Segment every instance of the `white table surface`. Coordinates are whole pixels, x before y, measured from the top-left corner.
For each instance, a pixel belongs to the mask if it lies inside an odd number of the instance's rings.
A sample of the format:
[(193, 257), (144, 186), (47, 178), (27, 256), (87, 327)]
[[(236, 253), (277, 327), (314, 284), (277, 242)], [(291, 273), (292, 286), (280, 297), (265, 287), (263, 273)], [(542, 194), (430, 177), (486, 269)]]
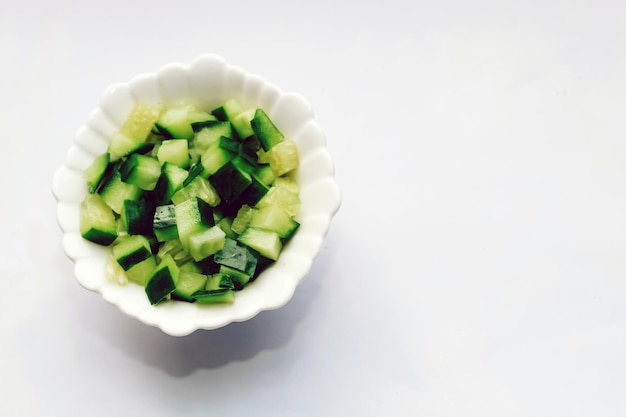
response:
[[(0, 172), (3, 186), (0, 276), (3, 294), (0, 304), (0, 415), (5, 416), (446, 416), (626, 416), (626, 10), (626, 3), (617, 1), (419, 1), (311, 2), (111, 1), (27, 0), (0, 4)], [(131, 319), (74, 281), (72, 264), (62, 250), (50, 186), (53, 173), (63, 162), (74, 135), (107, 86), (174, 61), (186, 63), (209, 51), (308, 98), (327, 137), (344, 199), (316, 263), (288, 305), (245, 322), (176, 339)]]

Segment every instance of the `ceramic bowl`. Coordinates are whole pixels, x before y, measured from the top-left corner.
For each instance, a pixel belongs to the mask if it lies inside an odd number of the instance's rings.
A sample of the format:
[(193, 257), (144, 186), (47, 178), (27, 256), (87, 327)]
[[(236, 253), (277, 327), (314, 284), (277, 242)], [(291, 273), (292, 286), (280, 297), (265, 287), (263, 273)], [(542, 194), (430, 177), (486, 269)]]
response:
[[(74, 271), (77, 281), (86, 289), (97, 292), (108, 302), (116, 306), (124, 313), (148, 325), (157, 327), (169, 335), (185, 336), (199, 329), (207, 330), (250, 319), (262, 311), (276, 309), (286, 304), (292, 297), (298, 285), (308, 273), (321, 248), (333, 217), (341, 205), (341, 191), (334, 179), (334, 163), (326, 147), (326, 136), (315, 121), (311, 105), (299, 94), (283, 91), (277, 86), (259, 76), (226, 62), (221, 57), (209, 54), (200, 56), (188, 65), (175, 63), (166, 65), (156, 72), (138, 75), (129, 82), (112, 85), (102, 94), (99, 107), (91, 112), (85, 125), (79, 128), (66, 156), (65, 163), (54, 175), (52, 191), (57, 201), (57, 220), (62, 232), (63, 247), (67, 255), (74, 263)], [(264, 109), (283, 133), (296, 142), (300, 158), (300, 166), (295, 175), (300, 185), (302, 205), (296, 219), (302, 224), (295, 235), (284, 248), (277, 262), (263, 272), (258, 278), (236, 294), (234, 303), (221, 305), (203, 305), (178, 301), (164, 302), (155, 306), (150, 304), (142, 287), (132, 283), (123, 286), (106, 279), (104, 271), (106, 259), (112, 249), (96, 245), (82, 238), (79, 231), (79, 205), (88, 191), (82, 175), (94, 158), (106, 150), (110, 136), (118, 130), (137, 101), (161, 102), (167, 105), (186, 100), (202, 109), (211, 110), (230, 98), (236, 98), (246, 107), (256, 106)]]

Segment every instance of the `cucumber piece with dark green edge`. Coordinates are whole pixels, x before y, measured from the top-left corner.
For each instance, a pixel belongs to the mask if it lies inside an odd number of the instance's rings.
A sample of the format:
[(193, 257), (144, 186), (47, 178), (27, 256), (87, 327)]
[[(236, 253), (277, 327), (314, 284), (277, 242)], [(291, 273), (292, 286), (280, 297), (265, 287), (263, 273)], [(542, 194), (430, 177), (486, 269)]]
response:
[(256, 251), (261, 255), (275, 261), (277, 260), (282, 250), (282, 242), (279, 236), (276, 232), (266, 230), (254, 227), (248, 227), (237, 239), (239, 243)]
[(218, 272), (211, 275), (207, 276), (204, 289), (208, 291), (222, 289), (226, 288), (229, 289), (235, 289), (235, 286), (229, 274)]
[(119, 164), (115, 164), (109, 177), (101, 186), (98, 192), (104, 201), (115, 213), (120, 214), (125, 200), (135, 200), (140, 197), (142, 190), (138, 187), (136, 185), (123, 182), (121, 178), (121, 174), (119, 169), (120, 165)]
[(225, 274), (229, 275), (232, 281), (235, 290), (238, 291), (243, 289), (247, 283), (251, 280), (251, 276), (242, 271), (235, 268), (230, 267), (226, 265), (221, 265), (219, 272)]
[(273, 146), (265, 155), (269, 164), (272, 168), (273, 172), (276, 177), (284, 176), (284, 175), (297, 169), (299, 165), (298, 149), (294, 140), (287, 139)]
[(145, 290), (147, 296), (151, 304), (154, 305), (159, 303), (167, 298), (176, 288), (177, 280), (178, 282), (179, 269), (175, 262), (171, 256), (165, 256), (156, 267), (146, 281)]
[(151, 256), (133, 265), (130, 269), (126, 271), (126, 274), (130, 280), (140, 285), (144, 286), (147, 278), (152, 272), (156, 266), (156, 260), (155, 256)]
[(200, 160), (206, 174), (208, 175), (212, 175), (216, 172), (222, 167), (229, 161), (235, 157), (236, 153), (231, 152), (225, 149), (220, 147), (218, 142), (215, 142), (207, 148), (207, 149), (201, 156)]
[(146, 142), (148, 141), (140, 143), (137, 148), (132, 152), (135, 154), (146, 155), (150, 153), (155, 147), (155, 143), (153, 142)]
[(179, 274), (175, 289), (172, 293), (172, 298), (191, 302), (195, 301), (192, 297), (193, 294), (206, 288), (207, 276), (201, 273), (182, 270), (179, 266)]
[(184, 186), (171, 196), (171, 200), (175, 205), (191, 198), (198, 198), (202, 200), (207, 204), (212, 207), (219, 205), (221, 199), (217, 192), (209, 181), (203, 177), (197, 175), (190, 183)]
[(214, 254), (223, 248), (226, 238), (225, 232), (218, 226), (214, 226), (207, 229), (201, 228), (192, 232), (186, 237), (187, 245), (189, 253), (195, 261), (200, 261)]
[(252, 182), (250, 174), (240, 169), (231, 161), (229, 161), (216, 172), (208, 178), (209, 180), (221, 198), (223, 200), (227, 203), (233, 203)]
[(224, 103), (211, 111), (211, 114), (215, 116), (218, 120), (223, 121), (228, 121), (232, 123), (233, 120), (236, 116), (244, 111), (244, 109), (240, 102), (236, 99), (229, 99)]
[(229, 137), (223, 136), (219, 139), (218, 143), (219, 147), (233, 153), (238, 153), (239, 149), (241, 143), (237, 140)]
[(255, 172), (256, 166), (255, 166), (250, 163), (244, 158), (239, 154), (238, 154), (231, 160), (234, 165), (242, 171), (248, 174), (251, 174)]
[(148, 236), (153, 235), (153, 219), (155, 212), (155, 205), (150, 201), (141, 198), (137, 200), (125, 200), (120, 217), (125, 229), (129, 235), (134, 235), (138, 234)]
[(227, 238), (234, 239), (236, 239), (238, 235), (232, 230), (232, 226), (233, 218), (226, 216), (222, 217), (217, 223), (217, 224), (225, 233)]
[(248, 225), (254, 227), (275, 232), (278, 234), (281, 239), (288, 239), (293, 235), (300, 225), (297, 221), (277, 205), (269, 205), (256, 209)]
[(235, 136), (233, 132), (232, 125), (227, 121), (219, 121), (212, 123), (205, 126), (201, 129), (195, 132), (194, 137), (191, 141), (190, 146), (190, 151), (199, 155), (202, 155), (210, 146), (219, 141), (220, 137), (227, 137), (235, 139)]
[(188, 255), (187, 251), (183, 248), (181, 243), (179, 239), (175, 238), (161, 243), (157, 252), (156, 255), (158, 259), (162, 259), (168, 256), (172, 257), (176, 261), (177, 265), (182, 265), (192, 261), (191, 257)]
[(189, 166), (190, 162), (189, 149), (189, 143), (187, 139), (170, 139), (162, 142), (157, 151), (157, 159), (160, 164), (169, 163), (185, 169)]
[(255, 149), (246, 143), (240, 143), (237, 151), (239, 156), (243, 159), (249, 164), (255, 168), (258, 166), (258, 155)]
[(214, 255), (214, 260), (216, 263), (236, 269), (250, 276), (254, 275), (258, 259), (258, 255), (254, 253), (248, 248), (238, 244), (237, 241), (230, 239), (226, 239), (224, 247)]
[(275, 145), (284, 140), (284, 136), (265, 112), (263, 109), (259, 108), (255, 110), (255, 114), (250, 123), (255, 135), (264, 151), (268, 151)]
[(188, 171), (173, 164), (165, 162), (162, 167), (162, 172), (153, 193), (151, 194), (153, 199), (157, 205), (169, 204), (174, 193), (182, 187), (185, 180), (188, 176)]
[(164, 137), (172, 139), (191, 139), (194, 133), (189, 120), (189, 108), (186, 106), (179, 106), (166, 109), (155, 123), (155, 126)]
[(126, 156), (139, 149), (145, 144), (144, 140), (130, 137), (121, 132), (117, 132), (112, 135), (108, 145), (107, 152), (111, 154), (112, 159), (117, 159)]
[(117, 237), (117, 224), (114, 212), (102, 199), (98, 194), (87, 194), (79, 206), (80, 213), (79, 222), (79, 229), (82, 237), (94, 243), (105, 246), (108, 246), (114, 242)]
[(275, 179), (271, 166), (268, 164), (259, 164), (253, 173), (254, 176), (262, 183), (268, 186), (272, 185)]
[(88, 188), (88, 192), (92, 193), (96, 192), (99, 187), (101, 181), (109, 165), (110, 159), (110, 155), (107, 151), (94, 159), (90, 166), (86, 168), (83, 174), (83, 177), (86, 181)]
[(148, 156), (133, 153), (121, 164), (120, 169), (121, 181), (135, 185), (143, 190), (150, 191), (155, 188), (161, 175), (161, 165), (158, 160)]
[(152, 256), (152, 250), (149, 241), (142, 235), (127, 236), (114, 246), (113, 247), (113, 255), (120, 266), (126, 271), (127, 271), (135, 265), (144, 260)]
[(198, 124), (202, 124), (218, 122), (217, 118), (208, 112), (194, 108), (191, 108), (187, 115), (187, 120), (194, 131), (195, 132), (194, 126), (197, 126)]
[(231, 230), (238, 235), (244, 231), (248, 226), (250, 221), (256, 210), (256, 209), (246, 204), (242, 204), (234, 217), (230, 226)]
[(219, 120), (214, 116), (212, 115), (212, 119), (193, 121), (195, 122), (191, 122), (191, 126), (194, 132), (198, 132), (205, 128), (214, 126), (215, 125), (223, 122)]
[(235, 292), (230, 289), (217, 289), (219, 290), (203, 291), (199, 291), (192, 296), (195, 301), (200, 304), (212, 304), (233, 303), (235, 300)]
[(172, 240), (178, 238), (178, 232), (176, 224), (176, 218), (173, 204), (155, 206), (155, 212), (152, 221), (152, 229), (158, 241), (163, 242)]
[(192, 165), (188, 171), (188, 175), (187, 177), (183, 182), (183, 187), (187, 186), (188, 184), (198, 176), (202, 175), (204, 171), (204, 168), (200, 162), (198, 162), (193, 165)]
[(270, 187), (260, 180), (258, 178), (256, 175), (252, 174), (251, 177), (251, 183), (242, 193), (239, 200), (242, 204), (246, 204), (253, 207), (269, 192)]
[(214, 260), (214, 256), (212, 255), (200, 261), (194, 261), (194, 264), (198, 266), (200, 270), (200, 272), (206, 275), (211, 275), (219, 272), (220, 264), (217, 264)]
[(235, 130), (238, 136), (241, 140), (245, 140), (246, 138), (254, 136), (254, 132), (251, 126), (251, 120), (254, 116), (256, 110), (252, 108), (253, 109), (248, 109), (241, 112), (231, 119), (229, 119)]
[(174, 210), (179, 238), (183, 247), (189, 251), (189, 237), (194, 234), (203, 232), (214, 225), (214, 219), (211, 207), (202, 200), (196, 197), (194, 197), (174, 206)]

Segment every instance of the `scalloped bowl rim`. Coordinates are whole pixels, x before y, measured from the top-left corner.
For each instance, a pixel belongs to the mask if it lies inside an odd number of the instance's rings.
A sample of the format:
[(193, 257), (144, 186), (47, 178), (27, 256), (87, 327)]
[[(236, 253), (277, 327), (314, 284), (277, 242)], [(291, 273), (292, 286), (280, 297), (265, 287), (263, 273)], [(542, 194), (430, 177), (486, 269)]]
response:
[[(200, 329), (208, 330), (250, 319), (262, 311), (280, 308), (290, 300), (297, 286), (309, 272), (313, 261), (319, 253), (333, 217), (341, 205), (341, 193), (334, 179), (334, 165), (326, 146), (326, 136), (315, 121), (312, 107), (300, 94), (284, 91), (261, 77), (230, 64), (214, 53), (198, 56), (191, 64), (170, 63), (155, 72), (141, 73), (127, 83), (115, 83), (105, 90), (100, 99), (100, 105), (90, 113), (86, 124), (79, 128), (66, 155), (65, 163), (54, 173), (52, 191), (57, 201), (57, 221), (62, 231), (63, 247), (66, 254), (74, 263), (74, 275), (82, 287), (98, 293), (108, 302), (116, 306), (124, 313), (173, 336), (184, 336)], [(110, 135), (119, 128), (137, 101), (160, 102), (171, 104), (184, 100), (209, 111), (230, 97), (237, 97), (245, 107), (255, 106), (262, 107), (275, 122), (285, 135), (296, 142), (300, 156), (300, 166), (295, 175), (301, 187), (302, 207), (296, 218), (302, 223), (299, 230), (287, 245), (276, 263), (265, 271), (242, 291), (237, 292), (235, 302), (227, 305), (207, 306), (180, 302), (162, 303), (156, 306), (151, 306), (142, 287), (131, 283), (122, 287), (105, 279), (104, 262), (111, 250), (86, 241), (80, 236), (78, 224), (79, 205), (87, 191), (81, 174), (96, 156), (105, 151)]]

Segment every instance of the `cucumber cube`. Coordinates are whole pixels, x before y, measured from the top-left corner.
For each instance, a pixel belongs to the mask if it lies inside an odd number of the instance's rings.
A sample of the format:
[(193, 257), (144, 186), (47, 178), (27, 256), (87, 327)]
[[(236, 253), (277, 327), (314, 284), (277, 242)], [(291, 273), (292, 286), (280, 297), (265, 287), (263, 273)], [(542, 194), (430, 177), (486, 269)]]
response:
[(179, 272), (179, 268), (171, 257), (167, 255), (153, 271), (146, 282), (145, 291), (151, 304), (153, 305), (157, 304), (167, 298), (176, 288)]
[(221, 198), (223, 200), (227, 203), (233, 203), (253, 181), (250, 174), (242, 170), (230, 161), (229, 161), (210, 177), (209, 180)]

